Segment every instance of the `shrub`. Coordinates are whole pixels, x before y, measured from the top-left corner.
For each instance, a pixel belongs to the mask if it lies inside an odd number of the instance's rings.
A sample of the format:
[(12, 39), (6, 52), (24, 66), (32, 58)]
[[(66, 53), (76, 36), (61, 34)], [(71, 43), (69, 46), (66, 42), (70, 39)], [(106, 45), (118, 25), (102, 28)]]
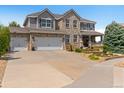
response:
[(9, 31), (8, 27), (3, 27), (5, 26), (0, 25), (0, 57), (6, 53), (9, 48), (9, 45), (10, 37), (9, 34), (10, 36)]
[(76, 47), (75, 52), (80, 53), (82, 52), (82, 49), (81, 48), (77, 48)]
[(88, 56), (90, 57), (89, 58), (92, 60), (99, 60), (100, 59), (99, 56), (95, 55), (96, 54), (92, 54)]
[(105, 54), (109, 51), (110, 51), (109, 47), (107, 45), (103, 45), (103, 53), (105, 53)]

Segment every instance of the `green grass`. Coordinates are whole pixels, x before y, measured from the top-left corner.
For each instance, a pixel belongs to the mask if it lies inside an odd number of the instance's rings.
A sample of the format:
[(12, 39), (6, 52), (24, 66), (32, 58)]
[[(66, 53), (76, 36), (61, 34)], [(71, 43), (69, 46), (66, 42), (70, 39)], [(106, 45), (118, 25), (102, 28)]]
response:
[(88, 59), (95, 60), (99, 60), (100, 58), (100, 57), (94, 54), (92, 54), (88, 56), (90, 58)]

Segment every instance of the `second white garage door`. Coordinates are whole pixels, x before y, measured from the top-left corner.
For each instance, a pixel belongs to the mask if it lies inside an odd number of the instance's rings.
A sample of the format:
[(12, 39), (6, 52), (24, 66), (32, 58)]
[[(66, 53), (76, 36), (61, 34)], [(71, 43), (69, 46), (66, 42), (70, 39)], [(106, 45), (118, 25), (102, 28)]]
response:
[(39, 50), (62, 50), (63, 48), (63, 46), (62, 37), (35, 37), (35, 41), (36, 49)]

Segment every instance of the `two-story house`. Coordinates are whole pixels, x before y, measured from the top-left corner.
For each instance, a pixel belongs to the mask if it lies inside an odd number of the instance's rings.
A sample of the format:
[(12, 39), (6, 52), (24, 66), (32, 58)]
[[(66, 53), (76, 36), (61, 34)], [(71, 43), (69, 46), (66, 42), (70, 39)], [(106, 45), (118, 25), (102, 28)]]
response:
[(12, 51), (31, 50), (61, 50), (65, 49), (66, 44), (70, 44), (69, 43), (76, 46), (77, 47), (86, 47), (91, 46), (94, 42), (95, 44), (95, 36), (101, 36), (101, 42), (103, 34), (100, 33), (95, 31), (95, 26), (96, 22), (85, 19), (81, 17), (72, 9), (68, 11), (63, 14), (56, 14), (52, 13), (49, 9), (45, 9), (42, 11), (38, 12), (27, 15), (23, 25), (24, 27), (25, 28), (17, 27), (10, 27), (11, 37), (10, 48)]

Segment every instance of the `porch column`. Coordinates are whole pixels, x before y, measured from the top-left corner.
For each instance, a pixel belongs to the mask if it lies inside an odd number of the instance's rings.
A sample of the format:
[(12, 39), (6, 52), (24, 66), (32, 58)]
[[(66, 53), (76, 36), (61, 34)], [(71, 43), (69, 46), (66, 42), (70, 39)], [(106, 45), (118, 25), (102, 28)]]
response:
[(30, 33), (29, 42), (29, 49), (31, 52), (32, 48), (32, 37)]
[(101, 34), (100, 38), (101, 36), (101, 41), (99, 42), (103, 43), (103, 36)]
[(92, 45), (91, 39), (91, 35), (89, 35), (89, 45), (90, 49)]
[(65, 38), (65, 34), (63, 37), (63, 49), (66, 50)]
[(80, 47), (81, 47), (85, 46), (83, 44), (83, 35), (80, 35)]

